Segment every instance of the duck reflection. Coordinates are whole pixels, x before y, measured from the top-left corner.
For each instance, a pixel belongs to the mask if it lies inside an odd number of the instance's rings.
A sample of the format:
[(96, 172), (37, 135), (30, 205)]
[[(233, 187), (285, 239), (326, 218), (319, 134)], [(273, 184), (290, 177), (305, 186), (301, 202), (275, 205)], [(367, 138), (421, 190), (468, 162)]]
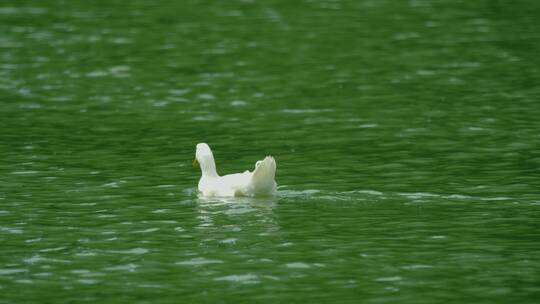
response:
[(205, 234), (201, 241), (201, 245), (208, 245), (218, 243), (224, 245), (234, 245), (238, 243), (246, 243), (260, 241), (261, 237), (265, 236), (274, 235), (279, 229), (273, 212), (277, 204), (277, 198), (250, 198), (244, 197), (240, 198), (228, 197), (198, 197), (196, 206), (198, 223), (196, 229)]

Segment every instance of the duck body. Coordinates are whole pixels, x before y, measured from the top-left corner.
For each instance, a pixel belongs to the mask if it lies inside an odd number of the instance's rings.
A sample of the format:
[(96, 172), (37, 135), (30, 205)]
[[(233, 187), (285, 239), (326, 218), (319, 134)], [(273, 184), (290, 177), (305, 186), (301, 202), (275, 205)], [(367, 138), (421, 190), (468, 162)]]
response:
[(196, 149), (196, 162), (200, 163), (201, 171), (201, 177), (198, 184), (199, 193), (203, 196), (221, 196), (225, 197), (236, 196), (247, 196), (254, 197), (275, 195), (277, 188), (277, 184), (275, 181), (276, 163), (273, 157), (268, 156), (263, 160), (257, 162), (253, 171), (246, 170), (245, 172), (220, 176), (217, 172), (214, 158), (210, 147), (204, 143), (199, 143)]

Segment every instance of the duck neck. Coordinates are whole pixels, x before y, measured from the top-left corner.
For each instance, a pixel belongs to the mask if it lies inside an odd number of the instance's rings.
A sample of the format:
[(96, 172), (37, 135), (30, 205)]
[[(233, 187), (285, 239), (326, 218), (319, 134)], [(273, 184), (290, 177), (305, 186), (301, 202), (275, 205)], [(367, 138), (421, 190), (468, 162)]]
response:
[(218, 176), (215, 163), (213, 156), (207, 156), (200, 162), (201, 174), (202, 172), (202, 177), (216, 177)]

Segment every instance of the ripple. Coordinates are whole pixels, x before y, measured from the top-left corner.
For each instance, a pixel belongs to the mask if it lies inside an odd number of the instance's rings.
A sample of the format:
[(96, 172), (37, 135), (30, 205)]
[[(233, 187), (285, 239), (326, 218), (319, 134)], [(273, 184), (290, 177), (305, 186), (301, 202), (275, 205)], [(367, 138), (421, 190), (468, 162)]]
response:
[(156, 227), (154, 228), (150, 228), (143, 230), (134, 231), (131, 233), (148, 233), (155, 232), (160, 230), (161, 229)]
[(208, 93), (205, 93), (197, 95), (198, 98), (204, 100), (213, 100), (217, 98), (213, 95)]
[(66, 247), (56, 247), (52, 248), (47, 248), (39, 250), (39, 252), (55, 252), (60, 251), (66, 249)]
[(157, 209), (150, 212), (156, 214), (171, 212), (170, 211), (172, 210), (168, 209)]
[(431, 193), (418, 192), (416, 193), (399, 193), (399, 195), (404, 196), (411, 199), (416, 199), (430, 197), (440, 197), (440, 195)]
[(362, 124), (357, 127), (359, 128), (374, 128), (379, 126), (378, 124), (374, 123), (370, 124)]
[(22, 234), (23, 232), (23, 230), (17, 228), (5, 227), (0, 227), (0, 231), (5, 232), (6, 232), (14, 234)]
[(308, 196), (312, 196), (313, 195), (321, 192), (320, 190), (314, 189), (308, 189), (306, 190), (299, 191), (291, 190), (280, 190), (278, 193), (279, 196), (286, 197)]
[(23, 259), (24, 262), (28, 264), (35, 264), (42, 261), (47, 260), (39, 255), (33, 255), (33, 256), (29, 258)]
[(77, 280), (79, 283), (87, 285), (95, 284), (99, 283), (99, 281), (94, 279), (81, 279)]
[(420, 38), (420, 34), (413, 32), (410, 32), (406, 33), (399, 33), (395, 35), (394, 34), (394, 39), (397, 40), (404, 40)]
[(402, 280), (402, 277), (398, 276), (394, 276), (390, 277), (383, 277), (375, 279), (375, 281), (380, 282), (389, 282), (398, 281)]
[(434, 266), (422, 264), (413, 264), (412, 265), (408, 265), (401, 267), (404, 269), (411, 270), (418, 269), (422, 269), (431, 268)]
[(18, 175), (30, 175), (38, 173), (38, 171), (33, 171), (29, 170), (27, 171), (17, 171), (11, 172), (11, 174)]
[(105, 71), (101, 70), (96, 70), (91, 72), (90, 72), (85, 75), (88, 77), (102, 77), (110, 75)]
[(110, 251), (110, 252), (122, 254), (132, 254), (139, 255), (147, 253), (149, 250), (147, 249), (138, 247), (138, 248), (129, 249), (129, 250), (114, 251)]
[(198, 116), (194, 116), (192, 119), (196, 121), (212, 121), (217, 120), (217, 117), (214, 115), (196, 115)]
[(481, 200), (486, 201), (505, 201), (513, 199), (509, 197), (490, 197), (488, 198), (481, 198)]
[(114, 44), (122, 45), (127, 44), (129, 44), (133, 41), (129, 38), (125, 37), (118, 37), (110, 39), (110, 43), (111, 42)]
[(202, 258), (198, 257), (200, 258), (194, 258), (189, 260), (177, 262), (174, 264), (181, 265), (198, 266), (210, 264), (216, 264), (223, 263), (223, 261), (219, 260), (215, 260)]
[(465, 195), (455, 194), (451, 194), (453, 195), (443, 196), (443, 198), (454, 199), (469, 199), (472, 197)]
[(164, 184), (162, 185), (157, 185), (156, 188), (172, 188), (176, 187), (176, 185), (168, 184)]
[(372, 190), (357, 190), (352, 192), (357, 193), (373, 195), (379, 196), (383, 195), (383, 193), (378, 191)]
[(127, 73), (130, 69), (130, 67), (129, 66), (125, 66), (121, 65), (123, 66), (113, 66), (109, 68), (108, 69), (109, 73), (114, 76), (125, 76), (129, 75)]
[(238, 215), (250, 213), (255, 211), (255, 209), (246, 207), (247, 208), (236, 208), (228, 209), (224, 211), (224, 214), (231, 215)]
[(129, 264), (115, 266), (104, 268), (105, 270), (110, 271), (120, 271), (131, 272), (135, 272), (138, 267), (138, 265), (131, 263), (127, 263)]
[(247, 105), (248, 104), (244, 101), (238, 100), (236, 100), (231, 102), (231, 106), (238, 107), (242, 107)]
[(293, 262), (291, 263), (287, 263), (286, 266), (287, 268), (300, 269), (305, 269), (310, 268), (312, 267), (308, 264), (301, 262)]
[[(19, 108), (26, 109), (38, 109), (43, 107), (44, 106), (38, 103), (21, 103), (20, 105), (19, 103)], [(35, 171), (26, 171), (29, 172), (37, 172)], [(14, 172), (13, 174), (18, 174)], [(20, 174), (22, 173), (17, 173)]]
[(44, 14), (48, 12), (48, 8), (36, 7), (0, 7), (0, 14), (10, 15), (15, 14)]
[(74, 255), (84, 257), (92, 256), (96, 256), (98, 254), (94, 251), (86, 250), (85, 251), (79, 252)]
[(293, 114), (297, 114), (314, 113), (328, 112), (331, 112), (335, 110), (331, 109), (285, 109), (281, 112)]
[(228, 239), (221, 240), (220, 243), (227, 244), (234, 244), (236, 243), (238, 239), (234, 238), (226, 238)]
[(103, 77), (110, 76), (118, 78), (130, 77), (129, 70), (130, 72), (130, 67), (128, 66), (122, 65), (120, 66), (114, 66), (104, 69), (100, 69), (89, 72), (84, 75), (87, 77), (94, 78), (99, 77)]
[(436, 236), (431, 236), (431, 239), (443, 239), (447, 238), (447, 236), (441, 235), (434, 235)]
[(192, 91), (190, 90), (192, 89), (187, 88), (189, 89), (173, 89), (169, 90), (169, 93), (176, 96), (182, 96)]
[(102, 185), (105, 187), (117, 188), (121, 186), (119, 185), (126, 183), (126, 181), (121, 180), (119, 181), (115, 181), (108, 183)]
[(28, 271), (27, 269), (5, 268), (0, 268), (0, 275), (6, 275), (20, 273), (26, 272)]
[(227, 281), (243, 283), (248, 284), (252, 284), (259, 283), (258, 277), (256, 275), (252, 274), (242, 274), (240, 275), (232, 275), (220, 277), (213, 279), (216, 281)]

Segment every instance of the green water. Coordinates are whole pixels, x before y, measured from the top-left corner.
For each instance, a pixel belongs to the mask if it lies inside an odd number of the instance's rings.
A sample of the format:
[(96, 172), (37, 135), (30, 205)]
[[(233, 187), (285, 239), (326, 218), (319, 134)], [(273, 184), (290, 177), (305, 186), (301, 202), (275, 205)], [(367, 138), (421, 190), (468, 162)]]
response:
[[(300, 303), (538, 303), (540, 295), (540, 1), (381, 1), (161, 1), (27, 1), (3, 0), (0, 9), (0, 303)], [(220, 174), (250, 170), (256, 161), (270, 153), (277, 158), (279, 195), (272, 199), (199, 199), (195, 190), (200, 171), (190, 165), (198, 141), (212, 145)]]

